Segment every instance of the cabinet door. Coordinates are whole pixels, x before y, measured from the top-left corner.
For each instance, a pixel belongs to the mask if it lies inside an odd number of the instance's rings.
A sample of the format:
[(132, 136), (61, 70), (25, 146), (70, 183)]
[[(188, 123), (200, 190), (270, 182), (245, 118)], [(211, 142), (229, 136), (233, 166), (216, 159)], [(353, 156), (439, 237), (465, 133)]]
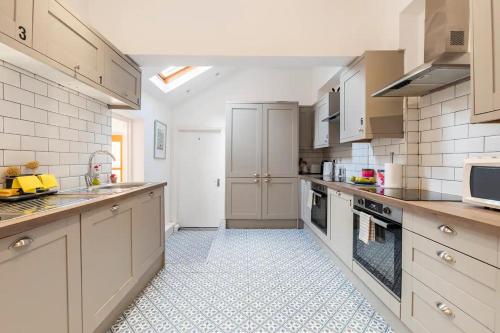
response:
[(98, 326), (112, 311), (131, 288), (133, 284), (132, 249), (132, 208), (130, 203), (118, 203), (82, 214), (81, 218), (82, 250), (82, 281), (83, 329), (85, 333), (94, 331)]
[(310, 108), (300, 107), (299, 110), (299, 149), (309, 149), (313, 148), (314, 144), (314, 110)]
[(261, 172), (262, 138), (262, 104), (228, 104), (226, 110), (226, 173), (227, 177), (259, 177)]
[(20, 42), (29, 46), (32, 46), (33, 31), (32, 27), (33, 13), (33, 0), (0, 0), (0, 32)]
[(330, 196), (330, 209), (329, 214), (331, 230), (330, 234), (331, 236), (331, 248), (342, 261), (350, 268), (352, 268), (353, 231), (353, 215), (351, 210), (352, 204), (352, 196), (336, 191)]
[[(471, 2), (472, 16), (473, 44), (473, 57), (472, 61), (473, 79), (474, 115), (481, 115), (488, 117), (488, 121), (500, 119), (500, 42), (498, 38), (500, 35), (500, 7), (496, 1), (492, 0), (476, 0)], [(486, 115), (494, 111), (495, 115)]]
[(295, 104), (265, 104), (263, 107), (263, 140), (262, 163), (262, 169), (263, 177), (296, 177), (298, 173), (298, 106)]
[(164, 248), (164, 236), (163, 189), (152, 191), (137, 198), (132, 209), (132, 251), (133, 257), (134, 277), (139, 278), (163, 252)]
[(129, 63), (112, 49), (106, 46), (104, 69), (103, 85), (110, 90), (130, 101), (137, 104), (140, 104), (141, 85), (141, 72)]
[(297, 219), (298, 215), (297, 178), (269, 178), (263, 179), (262, 196), (262, 219)]
[(104, 52), (104, 45), (103, 41), (80, 21), (55, 0), (35, 0), (34, 5), (33, 28), (34, 32), (33, 43), (33, 48), (48, 57), (75, 72), (75, 76), (79, 74), (97, 83), (101, 83), (101, 78), (103, 74)]
[(316, 140), (315, 148), (328, 147), (329, 145), (329, 121), (321, 121), (329, 116), (329, 105), (328, 100), (329, 102), (328, 96), (323, 97), (315, 106), (315, 111), (317, 115), (316, 119), (317, 133), (318, 134)]
[(341, 142), (347, 142), (363, 138), (365, 129), (364, 125), (365, 105), (365, 88), (363, 63), (361, 62), (344, 74), (341, 80), (341, 111), (341, 119), (340, 134)]
[[(2, 333), (39, 332), (66, 333), (81, 332), (81, 283), (80, 248), (80, 230), (79, 217), (75, 216), (17, 235), (0, 240), (0, 323)], [(12, 246), (21, 239), (26, 240), (26, 245)]]
[(261, 219), (262, 195), (261, 183), (259, 178), (228, 178), (226, 181), (226, 219)]

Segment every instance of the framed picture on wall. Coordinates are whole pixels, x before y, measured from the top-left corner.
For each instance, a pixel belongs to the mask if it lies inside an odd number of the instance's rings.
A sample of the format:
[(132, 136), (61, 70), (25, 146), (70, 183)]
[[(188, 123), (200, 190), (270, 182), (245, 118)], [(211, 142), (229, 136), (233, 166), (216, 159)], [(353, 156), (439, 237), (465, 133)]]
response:
[(155, 120), (154, 125), (154, 158), (157, 159), (166, 159), (166, 145), (167, 129), (167, 125), (159, 121)]

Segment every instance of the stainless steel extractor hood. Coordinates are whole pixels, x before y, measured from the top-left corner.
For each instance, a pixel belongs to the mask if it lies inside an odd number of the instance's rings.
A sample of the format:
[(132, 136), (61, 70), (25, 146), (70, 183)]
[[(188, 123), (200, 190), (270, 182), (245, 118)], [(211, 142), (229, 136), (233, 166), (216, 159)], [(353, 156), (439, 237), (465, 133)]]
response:
[(421, 96), (433, 91), (466, 79), (470, 76), (470, 58), (468, 50), (469, 38), (469, 0), (425, 0), (425, 19), (424, 64), (407, 73), (401, 78), (382, 89), (372, 94), (373, 97), (392, 97)]

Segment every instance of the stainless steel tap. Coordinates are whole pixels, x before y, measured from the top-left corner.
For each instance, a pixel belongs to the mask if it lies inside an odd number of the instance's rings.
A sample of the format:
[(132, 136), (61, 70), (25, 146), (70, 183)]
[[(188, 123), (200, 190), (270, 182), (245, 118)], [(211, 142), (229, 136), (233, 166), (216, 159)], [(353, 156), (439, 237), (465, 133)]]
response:
[(103, 150), (97, 150), (90, 155), (88, 165), (88, 171), (86, 175), (85, 176), (85, 180), (88, 188), (92, 186), (93, 172), (93, 162), (94, 158), (97, 154), (101, 154), (110, 156), (114, 162), (116, 159), (113, 154), (107, 151)]

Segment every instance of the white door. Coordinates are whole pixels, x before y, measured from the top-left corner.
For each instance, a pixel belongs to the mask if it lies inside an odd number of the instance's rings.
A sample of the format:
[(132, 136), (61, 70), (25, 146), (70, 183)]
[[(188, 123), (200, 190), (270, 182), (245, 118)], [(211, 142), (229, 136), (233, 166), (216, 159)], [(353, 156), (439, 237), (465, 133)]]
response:
[(224, 142), (222, 132), (218, 130), (179, 130), (177, 137), (179, 149), (177, 161), (177, 179), (178, 207), (177, 220), (180, 227), (218, 227), (224, 216), (224, 187), (222, 183), (224, 179)]

